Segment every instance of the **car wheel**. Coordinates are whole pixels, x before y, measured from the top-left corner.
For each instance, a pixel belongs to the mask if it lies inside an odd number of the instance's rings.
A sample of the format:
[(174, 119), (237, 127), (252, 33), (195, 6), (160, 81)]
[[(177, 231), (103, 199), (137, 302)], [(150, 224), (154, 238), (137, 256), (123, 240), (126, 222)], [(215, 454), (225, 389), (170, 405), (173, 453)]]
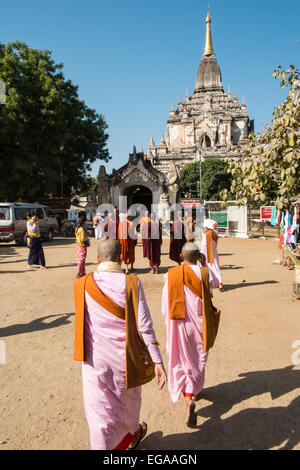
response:
[(52, 241), (53, 239), (53, 231), (51, 230), (50, 229), (47, 235), (47, 241)]
[(23, 235), (21, 240), (20, 241), (23, 246), (27, 246), (27, 236), (26, 231)]

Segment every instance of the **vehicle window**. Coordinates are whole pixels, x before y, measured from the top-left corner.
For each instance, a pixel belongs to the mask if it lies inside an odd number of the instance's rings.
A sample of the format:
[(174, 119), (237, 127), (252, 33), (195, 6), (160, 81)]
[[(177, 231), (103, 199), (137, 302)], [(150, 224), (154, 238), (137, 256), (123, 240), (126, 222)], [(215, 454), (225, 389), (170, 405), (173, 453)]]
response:
[(32, 209), (28, 207), (21, 207), (23, 208), (17, 207), (19, 208), (15, 208), (15, 219), (18, 220), (27, 220), (27, 219), (29, 215), (34, 213), (35, 211)]
[(40, 219), (44, 219), (44, 214), (43, 209), (39, 208), (38, 207), (35, 211), (35, 213), (38, 217)]
[(0, 220), (10, 220), (10, 208), (5, 206), (1, 206), (3, 207), (0, 207)]
[(28, 210), (23, 208), (16, 208), (14, 209), (15, 213), (15, 219), (18, 220), (26, 220), (27, 218)]

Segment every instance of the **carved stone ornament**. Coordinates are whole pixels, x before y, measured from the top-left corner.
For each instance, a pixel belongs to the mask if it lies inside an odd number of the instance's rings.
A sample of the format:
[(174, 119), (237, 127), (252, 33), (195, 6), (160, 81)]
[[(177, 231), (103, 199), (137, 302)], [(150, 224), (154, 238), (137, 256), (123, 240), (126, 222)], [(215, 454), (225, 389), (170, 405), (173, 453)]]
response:
[(168, 170), (166, 181), (168, 185), (172, 185), (177, 181), (178, 177), (178, 175), (175, 163), (173, 162), (172, 162), (169, 167), (169, 172)]
[(179, 190), (179, 186), (178, 184), (174, 184), (171, 186), (169, 186), (169, 189), (173, 192), (177, 193)]
[(169, 204), (169, 195), (166, 193), (162, 193), (160, 196), (160, 204)]

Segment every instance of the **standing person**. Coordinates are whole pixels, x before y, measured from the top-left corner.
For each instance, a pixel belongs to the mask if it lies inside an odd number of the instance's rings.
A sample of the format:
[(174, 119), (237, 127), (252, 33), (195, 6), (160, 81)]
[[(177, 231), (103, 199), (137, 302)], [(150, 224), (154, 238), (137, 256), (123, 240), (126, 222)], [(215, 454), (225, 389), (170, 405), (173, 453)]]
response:
[(206, 219), (203, 224), (204, 229), (206, 230), (202, 238), (201, 245), (201, 252), (205, 255), (207, 264), (209, 268), (213, 271), (215, 277), (218, 281), (219, 285), (218, 286), (220, 291), (223, 291), (222, 278), (217, 249), (218, 237), (218, 227), (217, 222), (211, 219)]
[(185, 235), (187, 243), (188, 242), (193, 242), (194, 240), (194, 221), (192, 215), (192, 210), (190, 210), (188, 214), (184, 223), (185, 231)]
[(143, 247), (143, 257), (149, 259), (149, 229), (150, 223), (149, 212), (147, 209), (144, 213), (144, 214), (140, 220), (140, 227), (141, 239)]
[(184, 224), (182, 218), (181, 212), (178, 212), (175, 217), (175, 219), (171, 226), (170, 237), (170, 243), (169, 258), (179, 264), (180, 266), (181, 262), (181, 258), (180, 256), (182, 248), (186, 242), (186, 238), (184, 232)]
[(89, 245), (89, 240), (85, 230), (86, 218), (82, 216), (78, 218), (77, 225), (75, 229), (76, 240), (77, 246), (76, 245), (77, 259), (77, 269), (76, 278), (79, 278), (85, 276), (85, 262), (87, 254), (87, 248)]
[(28, 245), (29, 249), (28, 264), (27, 269), (33, 269), (33, 265), (38, 265), (42, 269), (46, 269), (45, 257), (41, 241), (40, 231), (38, 223), (38, 216), (34, 215), (35, 214), (30, 214), (26, 225), (27, 229), (27, 236), (29, 239), (29, 243)]
[(187, 410), (187, 426), (192, 427), (197, 424), (195, 409), (195, 403), (204, 386), (205, 376), (205, 368), (208, 356), (208, 350), (213, 346), (218, 329), (219, 313), (213, 313), (211, 301), (212, 293), (212, 280), (208, 268), (201, 268), (197, 263), (201, 258), (198, 246), (194, 243), (186, 243), (183, 247), (181, 255), (182, 265), (170, 269), (165, 276), (162, 298), (162, 311), (167, 327), (167, 346), (169, 391), (173, 402), (177, 402), (182, 394), (185, 398)]
[(151, 268), (150, 272), (153, 274), (159, 274), (159, 267), (161, 263), (161, 255), (162, 233), (162, 225), (159, 220), (156, 220), (156, 216), (153, 212), (151, 215), (151, 221), (149, 225), (149, 233), (148, 237), (149, 243), (149, 263)]
[(104, 238), (107, 239), (117, 239), (118, 235), (115, 230), (116, 230), (116, 225), (113, 219), (113, 215), (111, 214), (109, 214), (106, 219), (105, 223), (104, 224)]
[(98, 213), (97, 213), (95, 218), (93, 220), (93, 226), (95, 233), (95, 238), (98, 240), (104, 238), (104, 217), (102, 214)]
[(75, 307), (75, 334), (74, 359), (83, 362), (82, 367), (83, 392), (86, 417), (89, 425), (91, 446), (92, 450), (119, 450), (134, 449), (147, 433), (147, 424), (140, 420), (141, 398), (141, 386), (155, 377), (160, 391), (166, 382), (166, 375), (153, 328), (150, 312), (145, 298), (142, 285), (136, 276), (123, 274), (121, 267), (121, 246), (118, 241), (106, 239), (100, 242), (98, 248), (98, 267), (96, 272), (90, 274), (74, 283)]
[(104, 238), (106, 239), (110, 239), (114, 240), (118, 239), (119, 219), (119, 215), (118, 215), (115, 210), (114, 213), (107, 216), (106, 221), (104, 224)]
[(119, 225), (118, 239), (119, 239), (122, 249), (122, 254), (121, 256), (122, 260), (126, 265), (126, 274), (128, 274), (128, 267), (131, 263), (131, 273), (134, 269), (133, 267), (135, 259), (135, 254), (136, 238), (132, 238), (137, 235), (136, 234), (133, 224), (132, 220), (132, 216), (127, 215), (127, 219), (122, 222)]
[(114, 208), (114, 210), (112, 220), (113, 220), (115, 227), (116, 239), (118, 236), (119, 227), (120, 221), (119, 210), (116, 205)]

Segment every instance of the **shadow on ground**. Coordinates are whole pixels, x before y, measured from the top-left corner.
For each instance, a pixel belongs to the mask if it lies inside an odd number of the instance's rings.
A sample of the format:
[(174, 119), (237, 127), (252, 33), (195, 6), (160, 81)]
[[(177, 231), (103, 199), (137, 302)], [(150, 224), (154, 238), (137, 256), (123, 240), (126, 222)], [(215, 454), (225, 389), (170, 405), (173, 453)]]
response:
[[(146, 274), (150, 273), (150, 267), (146, 267), (148, 268), (135, 268), (135, 274), (139, 275), (140, 274)], [(170, 268), (175, 267), (173, 266), (164, 267), (166, 266), (160, 266), (159, 269), (159, 274), (162, 274), (167, 273)]]
[(219, 258), (221, 256), (231, 256), (234, 254), (232, 253), (218, 253)]
[[(232, 409), (232, 407), (252, 397), (266, 393), (270, 393), (273, 400), (300, 387), (300, 370), (294, 370), (294, 365), (281, 369), (251, 372), (240, 374), (241, 379), (221, 384), (204, 390), (203, 397), (197, 404), (198, 426), (196, 432), (190, 432), (163, 436), (161, 431), (155, 432), (147, 436), (143, 441), (139, 448), (148, 449), (198, 449), (203, 450), (208, 449), (219, 450), (232, 449), (269, 449), (276, 447), (286, 450), (293, 449), (300, 441), (300, 397), (295, 398), (287, 407), (253, 408), (242, 410), (227, 418), (222, 419), (223, 415)], [(202, 417), (209, 418), (200, 427)], [(205, 407), (206, 400), (212, 403)], [(181, 406), (185, 406), (183, 400)]]
[[(0, 337), (7, 337), (16, 335), (21, 334), (44, 330), (59, 327), (71, 323), (69, 319), (70, 316), (74, 316), (74, 313), (70, 313), (68, 314), (50, 315), (36, 319), (26, 324), (17, 324), (5, 327), (0, 329)], [(55, 317), (60, 317), (50, 322), (43, 322), (46, 320)]]
[[(34, 265), (33, 269), (17, 270), (12, 270), (0, 271), (1, 274), (17, 274), (21, 273), (39, 271), (39, 269), (40, 269), (38, 265)], [(72, 263), (63, 265), (50, 266), (46, 265), (47, 269), (50, 270), (60, 268), (75, 267), (78, 265), (75, 263)], [(95, 266), (98, 264), (96, 263), (89, 262), (85, 263), (85, 266)], [(5, 267), (3, 266), (8, 262), (3, 262), (1, 267)], [(18, 260), (20, 261), (16, 261), (16, 262), (25, 261), (27, 260)], [(10, 261), (9, 263), (15, 263), (11, 261)]]
[(238, 266), (227, 264), (229, 265), (221, 265), (221, 269), (222, 271), (225, 270), (233, 270), (244, 269), (244, 267), (242, 266)]
[(43, 242), (43, 246), (45, 246), (49, 249), (50, 248), (54, 248), (58, 246), (64, 246), (72, 244), (75, 246), (76, 246), (76, 241), (75, 237), (71, 238), (55, 238), (50, 242)]
[(253, 282), (251, 283), (243, 282), (235, 284), (223, 284), (223, 289), (224, 291), (228, 291), (243, 287), (247, 287), (254, 286), (270, 284), (278, 284), (279, 282), (275, 280), (271, 280), (269, 281)]
[(14, 247), (15, 246), (10, 245), (6, 245), (0, 244), (0, 257), (1, 261), (5, 259), (6, 257), (11, 256), (15, 256), (17, 253)]
[(27, 259), (20, 259), (12, 261), (3, 260), (0, 256), (0, 263), (7, 264), (11, 264), (23, 262), (27, 262)]

